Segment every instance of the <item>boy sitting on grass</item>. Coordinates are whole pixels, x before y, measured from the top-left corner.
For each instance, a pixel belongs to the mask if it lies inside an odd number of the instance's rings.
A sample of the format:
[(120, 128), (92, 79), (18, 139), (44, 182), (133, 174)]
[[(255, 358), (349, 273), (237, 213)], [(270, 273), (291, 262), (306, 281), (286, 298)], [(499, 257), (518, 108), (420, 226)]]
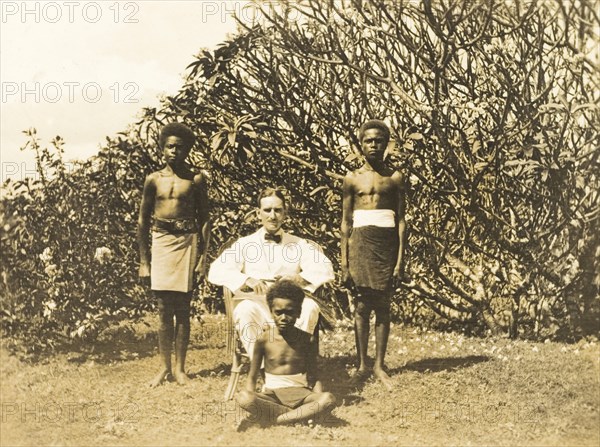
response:
[[(243, 420), (238, 427), (239, 432), (243, 430), (253, 421), (259, 422), (263, 425), (273, 424), (288, 424), (328, 414), (335, 407), (335, 397), (330, 393), (323, 391), (322, 385), (317, 376), (317, 363), (318, 347), (313, 336), (295, 327), (295, 321), (300, 316), (304, 294), (303, 290), (294, 281), (283, 279), (276, 282), (268, 291), (266, 297), (275, 325), (264, 332), (255, 344), (246, 389), (241, 391), (237, 399), (240, 406), (251, 413), (251, 417)], [(257, 379), (264, 359), (265, 386), (262, 393), (256, 393)]]

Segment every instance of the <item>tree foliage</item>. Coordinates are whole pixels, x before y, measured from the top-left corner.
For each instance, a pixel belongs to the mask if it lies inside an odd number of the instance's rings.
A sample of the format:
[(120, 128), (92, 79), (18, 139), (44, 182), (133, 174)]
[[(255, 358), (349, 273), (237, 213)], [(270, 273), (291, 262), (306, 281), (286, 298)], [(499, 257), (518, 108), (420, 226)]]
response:
[[(554, 2), (461, 2), (448, 6), (426, 2), (330, 2), (304, 1), (257, 7), (259, 20), (243, 34), (212, 53), (205, 52), (193, 63), (186, 87), (173, 101), (199, 123), (208, 109), (222, 119), (203, 155), (214, 162), (216, 184), (228, 181), (244, 187), (218, 190), (218, 196), (236, 203), (268, 181), (289, 185), (299, 211), (309, 211), (310, 221), (299, 219), (296, 227), (337, 253), (341, 177), (360, 161), (355, 131), (366, 118), (385, 118), (393, 129), (395, 145), (389, 149), (389, 161), (409, 174), (412, 191), (409, 208), (411, 274), (415, 281), (399, 302), (419, 301), (445, 318), (465, 324), (479, 322), (494, 332), (510, 329), (516, 336), (520, 321), (535, 335), (552, 335), (562, 330), (571, 333), (598, 322), (586, 318), (597, 313), (597, 292), (598, 206), (599, 96), (597, 15), (593, 4)], [(304, 173), (296, 177), (274, 160)]]
[[(256, 3), (256, 22), (240, 24), (240, 32), (213, 51), (202, 51), (190, 65), (187, 78), (178, 94), (165, 98), (161, 110), (147, 109), (142, 119), (99, 154), (119, 161), (108, 169), (81, 170), (55, 183), (104, 181), (107, 209), (130, 245), (120, 258), (132, 276), (135, 262), (133, 241), (138, 194), (143, 177), (161, 163), (156, 143), (159, 127), (172, 120), (184, 120), (198, 132), (201, 141), (190, 160), (210, 177), (214, 224), (213, 251), (232, 237), (249, 232), (254, 224), (251, 212), (257, 194), (266, 184), (286, 186), (293, 210), (289, 226), (294, 232), (320, 242), (331, 259), (338, 259), (342, 177), (361, 163), (356, 131), (367, 118), (381, 118), (391, 124), (393, 140), (388, 150), (388, 161), (409, 177), (409, 273), (412, 280), (394, 298), (399, 316), (414, 323), (450, 322), (456, 327), (539, 337), (574, 337), (597, 331), (599, 310), (599, 137), (599, 16), (591, 1), (563, 2), (539, 1), (511, 2), (316, 1)], [(11, 277), (24, 278), (43, 267), (37, 262), (27, 274), (15, 269)], [(115, 192), (128, 195), (117, 203), (107, 200)], [(37, 257), (43, 243), (26, 254)], [(105, 220), (99, 219), (88, 234), (93, 234)], [(36, 206), (44, 210), (50, 203), (41, 199)]]

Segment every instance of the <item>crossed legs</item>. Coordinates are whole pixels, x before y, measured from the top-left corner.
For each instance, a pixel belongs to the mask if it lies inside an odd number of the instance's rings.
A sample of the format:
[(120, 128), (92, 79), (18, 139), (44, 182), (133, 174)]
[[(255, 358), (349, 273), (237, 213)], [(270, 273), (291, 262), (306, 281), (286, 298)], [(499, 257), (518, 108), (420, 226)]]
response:
[(335, 407), (336, 399), (330, 392), (311, 393), (303, 400), (302, 404), (294, 409), (276, 402), (259, 393), (242, 390), (239, 394), (237, 399), (240, 406), (251, 414), (253, 422), (259, 422), (266, 425), (275, 424), (291, 424), (297, 422), (314, 418), (319, 422), (319, 416), (323, 416), (329, 413)]

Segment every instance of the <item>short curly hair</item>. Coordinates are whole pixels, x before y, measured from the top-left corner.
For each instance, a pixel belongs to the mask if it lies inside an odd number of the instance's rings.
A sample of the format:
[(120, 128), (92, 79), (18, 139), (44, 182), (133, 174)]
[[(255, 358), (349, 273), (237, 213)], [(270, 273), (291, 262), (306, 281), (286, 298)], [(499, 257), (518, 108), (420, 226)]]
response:
[(186, 150), (190, 151), (194, 144), (196, 139), (196, 137), (194, 133), (189, 127), (184, 124), (176, 122), (167, 124), (163, 127), (160, 133), (159, 138), (159, 144), (162, 149), (166, 141), (170, 136), (178, 137), (182, 139), (185, 145)]
[(360, 127), (359, 132), (359, 141), (362, 143), (363, 138), (366, 131), (370, 129), (377, 129), (382, 131), (385, 135), (386, 140), (389, 142), (390, 136), (390, 130), (387, 124), (381, 120), (375, 119), (367, 121)]
[(279, 298), (290, 299), (301, 309), (305, 294), (303, 290), (295, 281), (283, 279), (277, 281), (271, 286), (267, 292), (266, 299), (271, 310), (274, 299)]

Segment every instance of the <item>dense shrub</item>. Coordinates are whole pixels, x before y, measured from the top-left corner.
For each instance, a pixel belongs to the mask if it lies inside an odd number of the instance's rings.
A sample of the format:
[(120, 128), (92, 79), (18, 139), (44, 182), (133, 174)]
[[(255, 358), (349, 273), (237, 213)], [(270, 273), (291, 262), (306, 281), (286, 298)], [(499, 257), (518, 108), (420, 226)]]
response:
[(114, 320), (137, 317), (148, 305), (144, 292), (136, 280), (136, 253), (134, 245), (137, 217), (133, 204), (140, 195), (139, 172), (133, 175), (127, 158), (114, 158), (114, 148), (110, 146), (88, 161), (80, 163), (64, 163), (62, 159), (62, 140), (57, 136), (51, 149), (40, 147), (34, 130), (30, 130), (26, 149), (35, 151), (37, 156), (37, 176), (6, 184), (1, 204), (3, 230), (2, 243), (2, 329), (11, 339), (22, 339), (26, 343), (14, 345), (20, 350), (31, 351), (52, 347), (58, 342), (82, 337), (91, 338)]

